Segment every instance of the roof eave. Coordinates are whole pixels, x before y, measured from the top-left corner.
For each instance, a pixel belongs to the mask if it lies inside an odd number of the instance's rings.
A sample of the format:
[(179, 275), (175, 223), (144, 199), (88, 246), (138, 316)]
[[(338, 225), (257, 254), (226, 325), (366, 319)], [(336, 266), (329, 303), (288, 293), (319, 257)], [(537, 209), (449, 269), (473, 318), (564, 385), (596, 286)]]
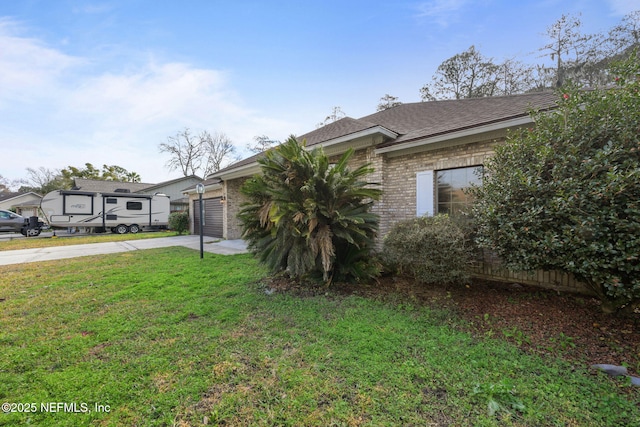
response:
[[(394, 139), (398, 137), (398, 134), (382, 126), (375, 126), (367, 129), (315, 144), (305, 148), (310, 149), (321, 146), (325, 149), (330, 149), (337, 148), (342, 144), (352, 141), (368, 137), (372, 137), (376, 135), (380, 135), (384, 137)], [(212, 174), (211, 177), (215, 177), (224, 180), (230, 180), (254, 175), (260, 172), (260, 166), (256, 161), (218, 174)]]
[(322, 148), (327, 148), (347, 142), (362, 138), (363, 138), (380, 134), (385, 137), (393, 139), (397, 138), (400, 135), (380, 125), (369, 128), (363, 130), (338, 137), (330, 140), (324, 141), (314, 145), (318, 145), (324, 147)]
[[(204, 190), (205, 192), (217, 190), (222, 188), (222, 184), (221, 183), (218, 183), (214, 184), (206, 185)], [(191, 189), (183, 190), (182, 193), (187, 195), (198, 194), (195, 188)]]
[(533, 119), (529, 115), (518, 117), (503, 121), (477, 126), (471, 128), (459, 130), (429, 137), (429, 136), (412, 141), (397, 144), (386, 147), (376, 149), (374, 154), (380, 154), (413, 149), (423, 146), (444, 142), (451, 140), (459, 140), (470, 136), (488, 133), (506, 129), (515, 128), (533, 123)]
[(260, 171), (260, 167), (256, 160), (254, 162), (235, 168), (226, 171), (218, 174), (212, 174), (211, 177), (218, 178), (224, 181), (243, 177), (252, 176)]

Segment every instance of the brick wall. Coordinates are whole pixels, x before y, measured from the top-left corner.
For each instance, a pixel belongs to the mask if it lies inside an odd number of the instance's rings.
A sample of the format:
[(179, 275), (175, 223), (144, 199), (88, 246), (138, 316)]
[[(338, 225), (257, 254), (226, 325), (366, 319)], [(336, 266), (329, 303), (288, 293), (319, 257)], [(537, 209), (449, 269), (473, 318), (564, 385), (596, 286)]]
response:
[(223, 234), (226, 239), (240, 239), (242, 236), (242, 228), (239, 220), (237, 216), (241, 208), (241, 205), (248, 200), (240, 193), (240, 188), (248, 178), (240, 178), (231, 180), (225, 181), (225, 195), (226, 199), (224, 209), (224, 213)]
[(380, 208), (381, 221), (380, 226), (380, 237), (385, 236), (396, 222), (416, 217), (416, 172), (481, 165), (493, 154), (493, 148), (498, 141), (492, 140), (461, 145), (456, 147), (427, 151), (392, 157), (385, 157), (382, 161), (383, 197)]
[[(381, 201), (375, 205), (380, 218), (379, 241), (378, 248), (382, 248), (382, 240), (396, 222), (416, 217), (416, 173), (428, 170), (435, 170), (482, 165), (493, 155), (495, 145), (503, 141), (502, 139), (492, 139), (458, 146), (397, 156), (388, 156), (382, 155), (372, 159), (370, 150), (359, 152), (354, 156), (353, 163), (369, 161), (376, 167), (376, 178), (370, 180), (382, 183), (383, 195)], [(484, 259), (473, 267), (473, 276), (491, 280), (514, 282), (563, 291), (568, 291), (591, 295), (592, 291), (584, 284), (576, 280), (572, 275), (555, 271), (511, 272), (502, 267), (499, 259)]]
[[(416, 173), (424, 171), (483, 165), (493, 154), (495, 145), (504, 139), (489, 139), (448, 148), (443, 148), (402, 155), (376, 154), (374, 148), (370, 147), (356, 151), (348, 164), (353, 168), (369, 162), (375, 171), (366, 179), (373, 183), (378, 183), (383, 191), (382, 199), (374, 204), (373, 211), (380, 216), (379, 240), (378, 249), (382, 248), (382, 240), (396, 222), (416, 217)], [(500, 266), (499, 259), (481, 261), (474, 267), (473, 275), (481, 278), (521, 283), (559, 290), (591, 294), (588, 288), (571, 276), (560, 272), (539, 271), (531, 273), (523, 272), (510, 272)], [(226, 200), (224, 215), (225, 239), (240, 239), (242, 232), (237, 216), (241, 204), (246, 200), (238, 190), (247, 178), (225, 181), (225, 192)], [(331, 160), (336, 161), (340, 156), (334, 156)]]

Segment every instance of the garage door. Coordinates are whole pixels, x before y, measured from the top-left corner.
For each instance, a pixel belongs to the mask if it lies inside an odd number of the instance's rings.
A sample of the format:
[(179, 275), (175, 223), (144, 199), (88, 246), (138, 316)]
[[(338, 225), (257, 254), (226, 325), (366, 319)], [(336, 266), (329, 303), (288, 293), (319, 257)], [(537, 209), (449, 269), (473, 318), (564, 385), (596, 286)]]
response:
[[(204, 212), (203, 235), (213, 237), (223, 237), (223, 205), (219, 196), (218, 198), (203, 199)], [(193, 206), (194, 212), (194, 233), (199, 235), (200, 219), (200, 211), (199, 200), (195, 200)]]

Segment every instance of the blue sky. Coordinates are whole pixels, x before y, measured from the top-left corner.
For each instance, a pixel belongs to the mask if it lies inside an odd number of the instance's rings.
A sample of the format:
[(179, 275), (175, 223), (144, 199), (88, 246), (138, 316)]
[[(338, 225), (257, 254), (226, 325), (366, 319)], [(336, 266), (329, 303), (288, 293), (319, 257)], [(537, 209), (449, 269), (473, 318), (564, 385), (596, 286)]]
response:
[(0, 175), (9, 180), (27, 178), (26, 167), (57, 169), (91, 163), (95, 166), (118, 165), (140, 174), (144, 182), (160, 182), (181, 176), (165, 168), (167, 156), (158, 152), (158, 145), (187, 126), (194, 131), (225, 132), (238, 147), (240, 156), (249, 155), (244, 148), (258, 134), (281, 140), (289, 135), (310, 132), (338, 105), (349, 116), (357, 118), (374, 112), (381, 97), (389, 93), (403, 102), (420, 102), (419, 88), (430, 81), (439, 64), (473, 45), (484, 55), (498, 62), (511, 57), (526, 63), (544, 63), (537, 50), (546, 43), (544, 30), (564, 14), (581, 14), (584, 33), (604, 32), (620, 22), (624, 15), (640, 8), (640, 0), (455, 0), (399, 1), (323, 0), (273, 1), (161, 0), (0, 0)]

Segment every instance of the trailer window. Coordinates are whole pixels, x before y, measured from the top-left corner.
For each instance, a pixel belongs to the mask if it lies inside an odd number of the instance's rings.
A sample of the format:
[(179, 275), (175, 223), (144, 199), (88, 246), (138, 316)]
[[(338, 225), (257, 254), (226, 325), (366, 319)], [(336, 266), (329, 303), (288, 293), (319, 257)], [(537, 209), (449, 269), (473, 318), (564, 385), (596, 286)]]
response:
[(140, 202), (128, 201), (126, 206), (127, 210), (142, 210), (142, 202)]
[(115, 198), (107, 198), (106, 200), (106, 204), (117, 204), (117, 199)]

